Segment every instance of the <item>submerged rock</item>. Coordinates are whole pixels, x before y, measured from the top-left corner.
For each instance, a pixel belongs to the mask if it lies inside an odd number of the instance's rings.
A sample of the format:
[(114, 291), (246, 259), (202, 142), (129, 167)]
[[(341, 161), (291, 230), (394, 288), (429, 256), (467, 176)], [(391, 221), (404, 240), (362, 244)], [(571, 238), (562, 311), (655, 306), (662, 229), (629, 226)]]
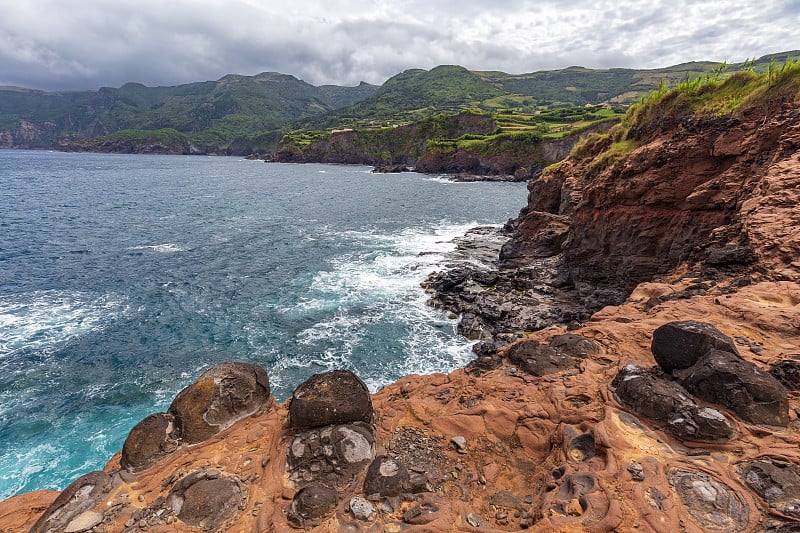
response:
[(338, 424), (345, 424), (358, 421), (370, 423), (373, 415), (372, 401), (367, 386), (352, 372), (345, 370), (337, 370), (313, 376), (297, 387), (292, 397), (289, 409), (289, 423), (293, 429), (303, 429)]

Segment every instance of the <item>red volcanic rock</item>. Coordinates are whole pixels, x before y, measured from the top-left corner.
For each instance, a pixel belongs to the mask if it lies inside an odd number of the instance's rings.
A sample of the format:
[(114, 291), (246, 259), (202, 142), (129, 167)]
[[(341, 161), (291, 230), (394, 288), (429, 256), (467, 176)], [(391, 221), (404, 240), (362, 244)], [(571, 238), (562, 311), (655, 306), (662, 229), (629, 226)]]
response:
[[(800, 108), (796, 85), (786, 84), (779, 95), (766, 91), (725, 117), (696, 115), (684, 108), (667, 108), (635, 122), (625, 138), (594, 137), (565, 162), (532, 183), (530, 203), (515, 226), (515, 268), (449, 279), (490, 305), (496, 324), (524, 324), (502, 319), (554, 301), (561, 311), (537, 316), (538, 331), (494, 328), (495, 337), (477, 348), (483, 363), (445, 375), (408, 376), (370, 396), (355, 375), (344, 380), (312, 379), (290, 403), (244, 402), (234, 417), (217, 418), (216, 396), (224, 379), (201, 377), (201, 389), (175, 400), (188, 409), (169, 409), (180, 420), (192, 420), (197, 435), (141, 472), (123, 472), (118, 453), (101, 473), (80, 479), (60, 495), (36, 492), (0, 502), (0, 530), (58, 531), (90, 525), (105, 532), (142, 531), (289, 531), (298, 526), (314, 532), (368, 531), (448, 533), (473, 530), (559, 532), (588, 531), (792, 531), (797, 525), (800, 478), (800, 394), (786, 391), (768, 371), (791, 383), (800, 346)], [(349, 502), (372, 497), (365, 484), (373, 452), (405, 466), (409, 491), (372, 502), (377, 511), (355, 519)], [(653, 364), (654, 333), (668, 323), (701, 321), (718, 331), (696, 342), (681, 332), (666, 337), (693, 346), (688, 354), (667, 354), (666, 373)], [(559, 254), (542, 259), (540, 239), (550, 235), (536, 211), (558, 215), (568, 229)], [(570, 312), (573, 292), (553, 290), (572, 286), (595, 312), (589, 317)], [(249, 372), (242, 389), (269, 394), (258, 373)], [(167, 430), (161, 422), (142, 434), (156, 435), (155, 444)], [(514, 296), (505, 302), (491, 284)], [(522, 294), (531, 298), (529, 308), (519, 303)], [(559, 268), (561, 275), (535, 277)], [(353, 459), (344, 469), (340, 457)]]

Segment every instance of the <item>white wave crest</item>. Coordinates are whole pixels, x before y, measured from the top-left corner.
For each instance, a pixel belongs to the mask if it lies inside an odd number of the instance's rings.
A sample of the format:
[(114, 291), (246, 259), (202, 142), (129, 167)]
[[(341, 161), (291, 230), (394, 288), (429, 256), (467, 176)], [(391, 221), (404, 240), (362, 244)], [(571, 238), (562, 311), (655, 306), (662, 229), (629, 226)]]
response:
[(142, 250), (148, 250), (160, 253), (172, 253), (189, 251), (189, 248), (177, 244), (171, 243), (163, 243), (165, 244), (151, 245), (143, 245), (131, 247), (127, 248), (127, 250), (135, 251)]
[(126, 312), (128, 308), (125, 299), (113, 294), (97, 295), (71, 291), (58, 291), (50, 290), (9, 296), (0, 298), (0, 355), (13, 354), (24, 349), (48, 351), (81, 335), (101, 329), (107, 324)]

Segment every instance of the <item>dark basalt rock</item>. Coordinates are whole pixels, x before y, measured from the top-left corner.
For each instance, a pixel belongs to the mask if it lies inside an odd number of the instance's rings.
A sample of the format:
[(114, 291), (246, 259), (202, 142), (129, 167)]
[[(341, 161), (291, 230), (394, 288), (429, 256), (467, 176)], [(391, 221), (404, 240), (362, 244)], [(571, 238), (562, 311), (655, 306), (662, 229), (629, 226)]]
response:
[(746, 485), (779, 512), (800, 519), (800, 465), (767, 458), (742, 464), (740, 470), (740, 477)]
[(416, 504), (403, 513), (402, 519), (405, 523), (418, 526), (428, 524), (436, 519), (438, 511), (441, 509), (440, 502), (435, 498), (431, 496), (425, 496)]
[(82, 476), (67, 487), (44, 512), (31, 529), (29, 533), (53, 533), (65, 531), (73, 520), (79, 520), (82, 514), (90, 511), (112, 488), (113, 481), (110, 475), (102, 471), (95, 471)]
[(293, 394), (289, 408), (289, 425), (294, 429), (303, 429), (338, 424), (345, 424), (358, 421), (370, 423), (373, 415), (371, 396), (366, 385), (352, 372), (344, 370), (336, 370), (329, 372), (315, 375), (297, 387)]
[(770, 374), (774, 377), (789, 390), (800, 390), (800, 360), (794, 360), (790, 359), (776, 362), (770, 370)]
[(268, 377), (264, 369), (256, 365), (237, 362), (226, 362), (216, 365), (202, 374), (194, 383), (180, 392), (176, 397), (167, 412), (174, 415), (184, 441), (189, 444), (200, 442), (224, 430), (237, 421), (256, 412), (265, 405), (270, 395), (270, 387)]
[(180, 520), (190, 526), (200, 528), (207, 531), (221, 531), (225, 522), (234, 517), (246, 495), (241, 483), (238, 479), (225, 476), (214, 470), (202, 470), (190, 474), (179, 481), (172, 489), (167, 499), (167, 505), (172, 508)]
[(600, 354), (600, 347), (595, 341), (583, 336), (575, 334), (563, 334), (552, 337), (549, 342), (550, 347), (551, 347), (573, 357), (585, 358), (589, 355)]
[(716, 350), (711, 350), (691, 367), (676, 373), (681, 384), (689, 391), (704, 400), (730, 409), (742, 419), (753, 424), (761, 424), (785, 427), (789, 423), (787, 391), (779, 381), (753, 364), (729, 352)]
[(361, 421), (353, 424), (315, 429), (296, 435), (287, 448), (287, 467), (290, 481), (298, 488), (312, 483), (343, 487), (350, 483), (353, 479), (374, 456), (374, 436), (371, 427)]
[(576, 359), (567, 355), (564, 353), (549, 346), (543, 345), (534, 340), (526, 340), (513, 345), (509, 348), (507, 356), (510, 361), (524, 371), (535, 376), (539, 377), (558, 372), (576, 366)]
[(179, 436), (175, 423), (174, 415), (167, 413), (157, 413), (148, 416), (137, 424), (130, 432), (123, 445), (120, 464), (122, 468), (132, 471), (142, 470), (154, 464), (177, 449)]
[(293, 500), (288, 509), (287, 517), (291, 523), (297, 526), (302, 527), (315, 524), (317, 520), (330, 512), (336, 507), (338, 499), (337, 491), (333, 488), (320, 484), (313, 484), (302, 489), (294, 496)]
[(724, 483), (715, 479), (704, 472), (676, 469), (668, 473), (669, 481), (693, 521), (702, 528), (716, 531), (735, 532), (743, 531), (748, 523), (749, 512), (747, 504), (737, 493)]
[(719, 411), (705, 407), (699, 407), (689, 393), (679, 384), (663, 379), (644, 369), (633, 365), (627, 365), (618, 374), (612, 382), (617, 400), (638, 415), (666, 424), (664, 429), (681, 440), (706, 441), (730, 440), (735, 434), (735, 424)]
[(668, 323), (656, 329), (653, 334), (651, 349), (656, 361), (662, 369), (668, 372), (678, 369), (688, 368), (696, 363), (704, 354), (713, 349), (729, 352), (738, 356), (739, 355), (732, 340), (720, 332), (712, 325), (696, 321), (678, 321)]
[(751, 264), (757, 260), (756, 254), (751, 246), (734, 245), (730, 245), (719, 248), (714, 248), (709, 250), (707, 258), (707, 263), (714, 266)]
[(411, 485), (408, 472), (405, 466), (397, 460), (392, 457), (386, 455), (382, 455), (375, 458), (368, 468), (364, 483), (364, 494), (369, 495), (378, 494), (383, 497), (390, 496), (397, 496), (405, 492), (410, 492)]

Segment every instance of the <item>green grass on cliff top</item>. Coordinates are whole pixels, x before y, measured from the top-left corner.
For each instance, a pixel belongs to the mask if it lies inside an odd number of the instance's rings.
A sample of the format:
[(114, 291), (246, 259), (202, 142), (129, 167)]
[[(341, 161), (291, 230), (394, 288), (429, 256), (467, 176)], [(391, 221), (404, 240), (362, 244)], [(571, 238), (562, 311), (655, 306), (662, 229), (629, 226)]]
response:
[(662, 117), (707, 116), (735, 115), (749, 110), (763, 108), (767, 120), (769, 105), (778, 102), (797, 102), (800, 97), (800, 60), (789, 59), (782, 64), (772, 63), (760, 72), (751, 65), (744, 64), (744, 69), (728, 75), (723, 67), (712, 73), (685, 80), (672, 87), (662, 83), (659, 88), (642, 97), (638, 103), (630, 108), (622, 121), (607, 133), (592, 135), (573, 146), (570, 156), (575, 159), (592, 159), (589, 169), (603, 168), (620, 161), (637, 148), (639, 143), (629, 135), (631, 128), (645, 125)]

